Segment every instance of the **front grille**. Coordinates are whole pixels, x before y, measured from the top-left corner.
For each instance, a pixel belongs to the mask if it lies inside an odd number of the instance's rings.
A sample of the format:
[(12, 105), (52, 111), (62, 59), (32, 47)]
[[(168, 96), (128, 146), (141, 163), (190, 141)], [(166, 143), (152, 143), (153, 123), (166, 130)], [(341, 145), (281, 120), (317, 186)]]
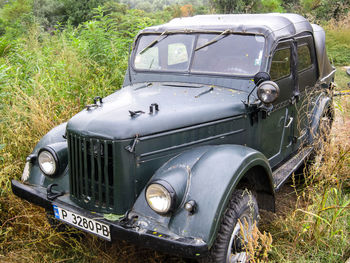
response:
[(116, 167), (113, 157), (115, 153), (113, 145), (113, 141), (93, 138), (88, 138), (69, 132), (67, 136), (69, 155), (70, 183), (70, 193), (73, 200), (83, 206), (91, 209), (98, 208), (97, 210), (104, 212), (112, 211), (116, 205), (113, 191), (115, 184), (114, 179), (114, 175), (116, 172)]

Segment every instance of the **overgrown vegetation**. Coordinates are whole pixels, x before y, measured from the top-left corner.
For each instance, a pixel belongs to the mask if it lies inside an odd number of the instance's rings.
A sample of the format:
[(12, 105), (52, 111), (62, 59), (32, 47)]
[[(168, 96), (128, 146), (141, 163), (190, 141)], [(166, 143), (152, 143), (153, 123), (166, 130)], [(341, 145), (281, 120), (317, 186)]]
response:
[[(296, 204), (283, 216), (273, 216), (273, 220), (264, 225), (264, 230), (268, 231), (274, 238), (273, 248), (270, 255), (269, 260), (273, 262), (345, 262), (350, 256), (350, 142), (348, 136), (348, 130), (350, 123), (350, 97), (336, 97), (334, 102), (337, 116), (334, 122), (329, 142), (325, 144), (312, 166), (308, 166), (303, 175), (304, 181), (300, 182), (300, 175), (293, 178), (293, 184), (288, 194)], [(337, 82), (339, 86), (344, 88), (349, 79), (344, 69), (338, 69)]]
[[(186, 2), (181, 0), (173, 7), (166, 1), (157, 1), (165, 4), (154, 13), (130, 8), (126, 5), (111, 1), (95, 0), (84, 6), (84, 1), (18, 0), (0, 0), (0, 189), (0, 262), (56, 262), (60, 261), (77, 262), (181, 262), (181, 259), (138, 248), (126, 243), (111, 244), (72, 230), (73, 236), (58, 234), (50, 228), (44, 211), (14, 197), (10, 189), (10, 180), (20, 177), (26, 157), (41, 137), (53, 127), (67, 120), (76, 113), (96, 95), (105, 96), (121, 87), (127, 66), (129, 46), (139, 30), (147, 26), (163, 23), (175, 16), (188, 15), (219, 10), (219, 1), (211, 1), (212, 5), (199, 1)], [(264, 248), (260, 259), (268, 258), (269, 262), (341, 262), (350, 257), (349, 245), (350, 219), (349, 207), (350, 201), (350, 162), (348, 133), (350, 104), (349, 97), (336, 97), (337, 116), (330, 143), (326, 148), (321, 162), (316, 163), (308, 174), (304, 184), (297, 184), (285, 198), (294, 195), (296, 200), (285, 213), (274, 215), (268, 223), (262, 225), (261, 229), (269, 232), (274, 239), (269, 254), (265, 248), (270, 248), (268, 234), (257, 234), (259, 241), (249, 252), (259, 257), (254, 249), (258, 247)], [(242, 12), (269, 11), (297, 10), (312, 20), (321, 22), (326, 27), (328, 53), (339, 68), (336, 79), (339, 88), (344, 88), (350, 79), (340, 67), (350, 62), (350, 31), (349, 18), (345, 15), (349, 7), (349, 2), (337, 0), (343, 8), (338, 12), (335, 4), (331, 4), (328, 11), (324, 1), (313, 2), (292, 0), (282, 2), (272, 1), (229, 1), (237, 4), (232, 10)]]

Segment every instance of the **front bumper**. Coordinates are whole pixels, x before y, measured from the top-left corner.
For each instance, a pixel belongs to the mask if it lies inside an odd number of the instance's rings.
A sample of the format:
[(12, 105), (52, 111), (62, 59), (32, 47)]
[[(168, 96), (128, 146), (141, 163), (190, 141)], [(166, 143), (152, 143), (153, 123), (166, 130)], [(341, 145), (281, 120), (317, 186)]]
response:
[[(114, 222), (104, 219), (102, 214), (102, 218), (97, 221), (109, 225), (110, 225), (111, 237), (112, 242), (118, 240), (125, 240), (138, 245), (156, 250), (191, 258), (195, 258), (205, 256), (208, 252), (208, 245), (202, 241), (199, 241), (193, 238), (186, 237), (182, 238), (173, 237), (158, 232), (156, 233), (151, 230), (143, 229), (124, 221), (122, 222), (118, 221)], [(15, 195), (44, 208), (49, 211), (53, 211), (53, 205), (59, 206), (86, 217), (91, 218), (96, 218), (96, 214), (81, 208), (57, 199), (53, 201), (48, 200), (45, 192), (40, 191), (34, 187), (23, 184), (15, 180), (12, 180), (12, 190)]]

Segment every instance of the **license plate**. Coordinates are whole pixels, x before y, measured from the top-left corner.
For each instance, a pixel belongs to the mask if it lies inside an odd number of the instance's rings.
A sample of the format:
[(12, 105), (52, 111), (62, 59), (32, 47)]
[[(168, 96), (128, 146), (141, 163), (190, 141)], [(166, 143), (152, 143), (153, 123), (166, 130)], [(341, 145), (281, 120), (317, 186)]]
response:
[(99, 222), (95, 220), (72, 212), (63, 208), (53, 205), (54, 214), (56, 218), (67, 223), (85, 231), (92, 233), (98, 236), (108, 240), (110, 241), (111, 240), (110, 231), (110, 226), (106, 224)]

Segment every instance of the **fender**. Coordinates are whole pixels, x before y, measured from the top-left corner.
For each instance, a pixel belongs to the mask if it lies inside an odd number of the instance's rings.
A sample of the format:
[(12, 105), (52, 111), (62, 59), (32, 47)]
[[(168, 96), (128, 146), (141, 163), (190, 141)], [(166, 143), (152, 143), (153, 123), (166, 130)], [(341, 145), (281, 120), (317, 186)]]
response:
[[(54, 178), (50, 178), (44, 175), (41, 171), (38, 165), (37, 160), (37, 156), (40, 149), (48, 145), (52, 145), (58, 143), (66, 143), (66, 139), (63, 137), (65, 133), (67, 123), (63, 123), (51, 129), (39, 142), (38, 142), (33, 151), (27, 158), (27, 164), (25, 169), (29, 169), (28, 174), (29, 176), (25, 182), (30, 184), (39, 186), (46, 187), (50, 184), (54, 183), (58, 184), (57, 190), (68, 192), (69, 190), (69, 177), (67, 176), (68, 170), (66, 169), (60, 177)], [(23, 178), (24, 180), (23, 175), (22, 180), (23, 182)]]
[[(308, 141), (309, 144), (313, 144), (315, 139), (318, 138), (319, 134), (320, 118), (321, 120), (322, 115), (326, 113), (331, 115), (330, 116), (332, 122), (334, 115), (333, 104), (332, 106), (333, 101), (331, 97), (327, 96), (325, 93), (321, 93), (317, 100), (316, 100), (314, 109), (312, 111), (310, 123), (310, 132), (309, 136)], [(329, 110), (330, 108), (330, 112), (328, 112)]]
[[(210, 248), (215, 239), (221, 219), (233, 191), (236, 187), (240, 180), (251, 168), (261, 167), (265, 174), (259, 174), (260, 178), (265, 176), (270, 188), (270, 194), (274, 195), (272, 176), (268, 161), (263, 154), (253, 149), (244, 146), (236, 145), (220, 145), (218, 146), (205, 146), (192, 149), (177, 156), (170, 160), (161, 167), (150, 180), (149, 183), (161, 179), (168, 182), (174, 189), (177, 195), (176, 204), (177, 208), (173, 213), (163, 216), (156, 213), (149, 207), (145, 199), (145, 188), (141, 193), (134, 205), (132, 212), (159, 223), (170, 232), (183, 237), (193, 237), (204, 240)], [(192, 199), (197, 203), (196, 212), (192, 214), (184, 209), (184, 204)]]

